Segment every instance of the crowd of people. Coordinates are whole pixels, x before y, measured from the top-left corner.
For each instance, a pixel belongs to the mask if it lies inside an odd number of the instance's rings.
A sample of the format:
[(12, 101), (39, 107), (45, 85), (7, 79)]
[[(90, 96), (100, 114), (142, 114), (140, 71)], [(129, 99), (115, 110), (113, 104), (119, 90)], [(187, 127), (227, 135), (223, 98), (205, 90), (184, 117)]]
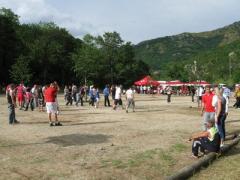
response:
[[(211, 88), (209, 85), (204, 88), (198, 86), (196, 90), (192, 90), (193, 94), (197, 96), (198, 100), (201, 104), (201, 115), (203, 118), (203, 122), (202, 131), (191, 136), (188, 140), (193, 141), (192, 146), (192, 157), (197, 158), (206, 152), (218, 152), (224, 145), (225, 138), (226, 136), (225, 123), (228, 113), (229, 99), (231, 95), (230, 89), (225, 86), (220, 88), (218, 87)], [(9, 124), (17, 124), (20, 122), (16, 119), (15, 110), (17, 106), (17, 101), (20, 110), (28, 111), (29, 106), (33, 112), (37, 107), (39, 111), (43, 111), (46, 109), (50, 126), (62, 126), (58, 119), (59, 109), (58, 101), (57, 99), (60, 89), (56, 81), (44, 86), (35, 85), (31, 88), (29, 87), (25, 87), (23, 83), (20, 83), (17, 87), (13, 84), (8, 85), (6, 89), (6, 94), (9, 111)], [(91, 106), (98, 108), (100, 100), (100, 89), (93, 85), (88, 88), (87, 86), (81, 86), (77, 87), (74, 83), (70, 86), (65, 86), (64, 91), (64, 100), (66, 106), (70, 105), (83, 106), (87, 101), (90, 107)], [(134, 95), (136, 90), (135, 87), (131, 87), (124, 91), (121, 85), (111, 85), (113, 86), (106, 85), (102, 91), (104, 99), (104, 107), (112, 107), (113, 111), (120, 107), (124, 109), (122, 98), (124, 95), (126, 99), (125, 109), (127, 114), (129, 111), (129, 107), (132, 106), (132, 111), (135, 112), (135, 99)], [(236, 102), (233, 107), (240, 108), (240, 87), (236, 87), (235, 92)], [(172, 91), (171, 87), (166, 87), (166, 94), (168, 95), (167, 102), (171, 102), (171, 97)], [(109, 97), (110, 95), (112, 98), (112, 106)], [(194, 97), (192, 97), (192, 101), (194, 101)]]
[[(21, 110), (28, 111), (29, 106), (33, 112), (36, 108), (41, 112), (46, 111), (48, 115), (50, 126), (62, 126), (58, 119), (59, 107), (57, 97), (58, 93), (60, 89), (56, 81), (45, 86), (35, 85), (32, 87), (25, 87), (22, 81), (19, 85), (9, 84), (6, 88), (6, 95), (8, 104), (9, 112), (9, 124), (16, 124), (20, 122), (16, 120), (15, 109), (18, 105), (20, 111)], [(70, 105), (83, 106), (85, 101), (90, 105), (98, 109), (100, 100), (100, 93), (99, 89), (95, 86), (91, 86), (88, 88), (87, 86), (83, 86), (77, 87), (74, 83), (70, 86), (65, 86), (64, 91), (64, 100), (66, 106)], [(125, 95), (126, 100), (126, 104), (125, 108), (127, 114), (129, 109), (131, 105), (134, 113), (135, 109), (134, 95), (135, 91), (134, 87), (130, 87), (127, 91), (124, 91), (121, 85), (111, 85), (113, 86), (106, 85), (102, 92), (104, 97), (104, 107), (112, 107), (115, 111), (119, 105), (123, 110), (124, 108), (122, 98), (123, 95)], [(110, 101), (109, 96), (112, 96), (112, 106)], [(54, 120), (52, 120), (52, 116), (54, 116)]]
[(223, 148), (224, 144), (224, 143), (226, 135), (225, 125), (225, 121), (228, 115), (228, 108), (230, 95), (230, 91), (227, 87), (217, 88), (219, 87), (211, 88), (209, 87), (211, 86), (206, 86), (202, 93), (201, 99), (200, 99), (202, 106), (201, 111), (201, 115), (203, 118), (203, 131), (200, 132), (193, 135), (189, 138), (189, 140), (193, 140), (192, 147), (192, 156), (195, 158), (199, 158), (199, 152), (201, 156), (202, 155), (207, 151), (208, 152), (219, 152), (222, 146)]

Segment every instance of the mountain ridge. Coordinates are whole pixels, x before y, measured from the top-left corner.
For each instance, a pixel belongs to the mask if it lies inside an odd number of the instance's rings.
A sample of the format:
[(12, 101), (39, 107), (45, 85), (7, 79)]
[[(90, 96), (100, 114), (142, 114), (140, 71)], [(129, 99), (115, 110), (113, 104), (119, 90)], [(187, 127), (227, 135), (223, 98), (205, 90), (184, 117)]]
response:
[[(224, 53), (218, 53), (224, 56), (217, 59), (225, 59), (225, 61), (229, 58), (228, 55), (231, 51), (235, 51), (238, 58), (238, 49), (234, 48), (240, 44), (240, 20), (229, 25), (210, 31), (201, 32), (197, 33), (192, 33), (186, 32), (179, 34), (171, 36), (167, 36), (144, 41), (137, 44), (135, 47), (136, 58), (140, 59), (149, 65), (153, 72), (160, 71), (161, 76), (165, 77), (169, 77), (168, 73), (166, 72), (170, 65), (172, 65), (175, 63), (180, 63), (184, 66), (192, 62), (197, 59), (200, 64), (207, 61), (197, 57), (201, 57), (208, 56), (207, 60), (212, 61), (213, 56), (217, 57), (216, 52), (224, 51)], [(224, 62), (219, 60), (220, 64), (227, 64)]]

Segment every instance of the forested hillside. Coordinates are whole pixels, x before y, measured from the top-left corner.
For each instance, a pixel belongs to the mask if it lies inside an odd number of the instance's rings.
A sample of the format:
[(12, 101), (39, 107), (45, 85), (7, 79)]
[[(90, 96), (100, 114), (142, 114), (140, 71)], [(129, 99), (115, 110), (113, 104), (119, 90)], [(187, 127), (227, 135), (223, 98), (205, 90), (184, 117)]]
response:
[(2, 8), (0, 11), (0, 86), (12, 82), (18, 83), (22, 81), (26, 84), (45, 84), (57, 80), (61, 85), (74, 83), (81, 84), (93, 84), (102, 87), (107, 84), (119, 83), (128, 86), (141, 77), (149, 73), (148, 65), (136, 59), (133, 46), (130, 42), (123, 41), (117, 32), (107, 32), (101, 36), (92, 36), (88, 34), (81, 40), (72, 36), (65, 28), (62, 28), (51, 22), (44, 23), (40, 22), (36, 24), (20, 24), (18, 16), (9, 9)]
[[(151, 40), (142, 42), (135, 46), (136, 57), (143, 60), (145, 62), (150, 65), (153, 73), (155, 72), (155, 76), (161, 78), (174, 79), (189, 80), (199, 78), (203, 78), (209, 81), (216, 82), (220, 81), (237, 82), (239, 81), (240, 59), (239, 61), (240, 53), (240, 21), (227, 26), (213, 31), (198, 33), (185, 33), (174, 36), (170, 36)], [(196, 66), (194, 63), (195, 60)]]

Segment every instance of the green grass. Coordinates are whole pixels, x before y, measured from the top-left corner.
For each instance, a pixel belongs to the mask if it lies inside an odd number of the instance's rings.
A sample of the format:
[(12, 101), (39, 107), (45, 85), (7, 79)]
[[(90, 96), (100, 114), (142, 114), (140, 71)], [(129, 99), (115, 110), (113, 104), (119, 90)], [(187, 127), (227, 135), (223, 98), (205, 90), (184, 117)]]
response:
[(169, 149), (164, 150), (159, 148), (148, 150), (132, 155), (126, 158), (118, 159), (102, 160), (101, 163), (101, 168), (110, 168), (110, 167), (114, 168), (121, 169), (135, 175), (136, 176), (140, 176), (141, 174), (143, 178), (147, 174), (146, 178), (149, 177), (157, 177), (169, 175), (172, 169), (177, 162), (177, 154), (181, 153), (187, 150), (187, 146), (183, 144), (179, 143), (172, 145)]

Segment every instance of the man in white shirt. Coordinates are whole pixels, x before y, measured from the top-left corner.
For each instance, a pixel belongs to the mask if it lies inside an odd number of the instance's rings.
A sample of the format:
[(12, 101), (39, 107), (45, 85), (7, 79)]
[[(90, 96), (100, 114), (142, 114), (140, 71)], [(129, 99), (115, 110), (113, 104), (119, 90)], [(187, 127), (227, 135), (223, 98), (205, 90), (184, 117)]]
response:
[(133, 89), (135, 88), (131, 87), (133, 88), (130, 87), (126, 92), (126, 98), (127, 102), (126, 103), (126, 113), (128, 113), (128, 109), (130, 106), (131, 105), (132, 105), (133, 111), (134, 112), (135, 112), (135, 108), (134, 95), (134, 90)]
[(123, 108), (121, 96), (122, 92), (122, 91), (121, 87), (122, 88), (121, 86), (117, 86), (116, 89), (114, 101), (113, 109), (116, 110), (118, 104), (122, 106), (122, 108)]
[(198, 104), (198, 108), (200, 104), (201, 107), (202, 105), (202, 97), (204, 90), (201, 86), (199, 86), (196, 91), (196, 93)]

